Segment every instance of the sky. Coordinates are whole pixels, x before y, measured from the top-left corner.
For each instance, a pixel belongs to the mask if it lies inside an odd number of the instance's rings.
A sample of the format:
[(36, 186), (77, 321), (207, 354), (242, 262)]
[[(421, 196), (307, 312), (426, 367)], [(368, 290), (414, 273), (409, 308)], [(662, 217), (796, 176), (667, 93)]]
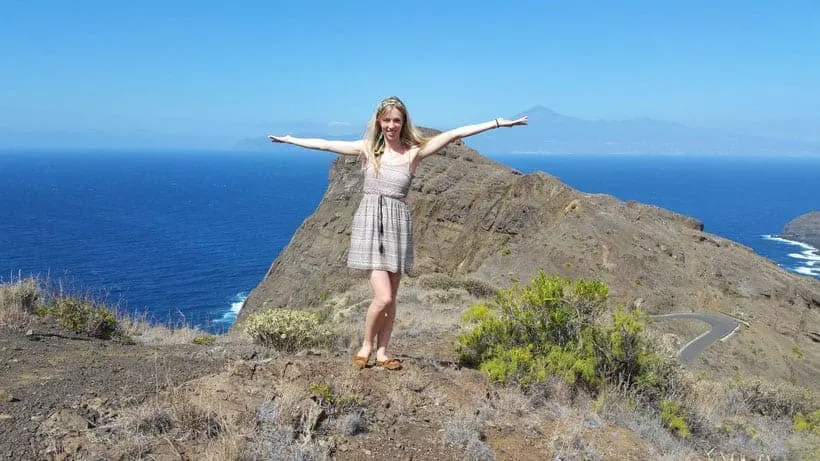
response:
[(436, 1), (174, 1), (0, 0), (0, 147), (54, 142), (139, 144), (159, 135), (169, 144), (200, 146), (230, 144), (233, 140), (273, 133), (293, 122), (332, 123), (359, 133), (381, 97), (400, 95), (418, 125), (446, 128), (518, 114), (537, 104), (577, 118), (617, 120), (646, 117), (705, 127), (820, 141), (820, 0), (754, 1), (514, 1), (510, 2)]

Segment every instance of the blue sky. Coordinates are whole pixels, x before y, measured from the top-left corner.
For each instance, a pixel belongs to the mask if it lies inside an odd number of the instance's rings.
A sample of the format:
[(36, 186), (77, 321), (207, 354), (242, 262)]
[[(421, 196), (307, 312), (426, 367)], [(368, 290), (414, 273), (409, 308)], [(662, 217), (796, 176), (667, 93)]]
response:
[(511, 115), (538, 104), (564, 114), (586, 119), (647, 117), (737, 131), (780, 130), (798, 139), (820, 136), (820, 1), (527, 1), (480, 3), (472, 1), (354, 2), (326, 1), (85, 1), (3, 0), (0, 4), (0, 147), (16, 133), (82, 133), (90, 144), (96, 135), (118, 134), (123, 142), (153, 133), (176, 136), (174, 143), (204, 145), (269, 133), (291, 121), (344, 122), (358, 133), (379, 99), (392, 93), (403, 97), (418, 124), (443, 128)]

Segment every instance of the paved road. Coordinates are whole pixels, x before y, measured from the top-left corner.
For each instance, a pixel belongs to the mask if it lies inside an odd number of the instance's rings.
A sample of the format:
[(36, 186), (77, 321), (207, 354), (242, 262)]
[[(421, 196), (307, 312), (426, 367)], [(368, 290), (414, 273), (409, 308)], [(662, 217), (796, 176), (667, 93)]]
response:
[(738, 321), (730, 317), (721, 315), (696, 313), (677, 313), (673, 314), (655, 315), (651, 316), (654, 320), (658, 321), (680, 319), (696, 319), (707, 323), (711, 326), (710, 330), (702, 334), (685, 345), (681, 349), (678, 353), (679, 358), (682, 363), (690, 363), (694, 361), (697, 356), (711, 344), (717, 340), (721, 340), (727, 337), (739, 327)]

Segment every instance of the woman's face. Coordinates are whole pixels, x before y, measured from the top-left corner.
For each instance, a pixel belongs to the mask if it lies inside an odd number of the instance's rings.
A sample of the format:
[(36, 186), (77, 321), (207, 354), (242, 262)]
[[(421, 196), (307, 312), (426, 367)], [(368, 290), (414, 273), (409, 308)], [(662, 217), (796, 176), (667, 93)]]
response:
[(398, 109), (394, 107), (390, 107), (383, 111), (379, 119), (380, 127), (385, 138), (390, 141), (394, 141), (399, 140), (401, 131), (404, 121), (402, 112)]

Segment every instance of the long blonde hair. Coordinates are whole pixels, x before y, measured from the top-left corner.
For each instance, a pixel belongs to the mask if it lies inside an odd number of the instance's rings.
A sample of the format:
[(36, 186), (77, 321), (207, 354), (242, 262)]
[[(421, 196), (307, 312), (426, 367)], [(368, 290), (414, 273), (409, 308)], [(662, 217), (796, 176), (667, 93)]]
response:
[(406, 147), (411, 148), (415, 146), (422, 146), (428, 141), (412, 123), (405, 104), (396, 96), (391, 96), (382, 100), (377, 107), (368, 123), (364, 138), (365, 144), (364, 149), (365, 165), (372, 164), (376, 173), (380, 171), (380, 158), (384, 151), (386, 145), (379, 121), (385, 111), (395, 108), (401, 112), (403, 117), (403, 122), (399, 137), (402, 144)]

